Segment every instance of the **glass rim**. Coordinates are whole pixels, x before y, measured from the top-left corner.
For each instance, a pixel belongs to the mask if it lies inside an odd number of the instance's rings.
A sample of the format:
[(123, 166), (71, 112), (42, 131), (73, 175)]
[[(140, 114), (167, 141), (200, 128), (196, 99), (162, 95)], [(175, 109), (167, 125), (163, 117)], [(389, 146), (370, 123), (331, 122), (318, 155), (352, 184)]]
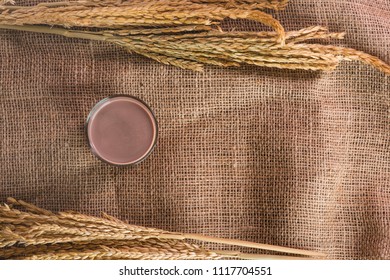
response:
[[(159, 128), (157, 119), (153, 111), (147, 103), (141, 99), (135, 96), (122, 94), (118, 94), (116, 95), (112, 95), (105, 98), (96, 103), (91, 110), (88, 115), (84, 126), (85, 136), (86, 134), (87, 141), (89, 148), (93, 155), (103, 162), (108, 164), (112, 166), (119, 167), (134, 166), (139, 164), (148, 158), (155, 148), (157, 144), (157, 141), (159, 132)], [(91, 120), (96, 112), (98, 112), (102, 107), (105, 104), (109, 101), (116, 98), (121, 98), (119, 97), (123, 97), (134, 100), (141, 104), (141, 105), (145, 107), (151, 118), (151, 120), (154, 126), (154, 134), (153, 141), (146, 153), (139, 159), (133, 162), (125, 163), (117, 163), (111, 162), (105, 159), (101, 156), (99, 154), (96, 150), (91, 143), (91, 140), (89, 134), (89, 127)]]

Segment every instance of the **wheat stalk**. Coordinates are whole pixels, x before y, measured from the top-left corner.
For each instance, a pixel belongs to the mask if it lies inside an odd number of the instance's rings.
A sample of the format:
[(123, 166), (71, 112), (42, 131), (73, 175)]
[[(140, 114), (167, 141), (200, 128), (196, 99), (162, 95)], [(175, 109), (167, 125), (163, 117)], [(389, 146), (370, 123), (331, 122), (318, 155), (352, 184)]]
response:
[[(266, 9), (279, 10), (283, 10), (287, 6), (288, 0), (187, 0), (186, 2), (197, 4), (205, 4), (209, 5), (212, 4), (221, 6), (226, 7), (235, 7), (239, 6), (245, 8), (255, 9), (262, 10)], [(59, 2), (41, 3), (36, 6), (43, 7), (55, 7), (78, 6), (94, 7), (105, 6), (132, 6), (136, 5), (145, 4), (146, 0), (88, 0), (82, 1), (73, 1)], [(157, 0), (160, 3), (164, 2), (167, 3), (178, 5), (182, 4), (185, 1), (181, 0)], [(7, 6), (6, 9), (14, 10), (24, 8), (19, 6)], [(3, 2), (0, 1), (0, 5), (8, 3), (13, 4), (16, 2), (12, 0), (3, 0)], [(156, 0), (149, 1), (147, 2), (156, 2)]]
[[(197, 234), (189, 234), (170, 232), (162, 230), (130, 225), (106, 214), (101, 218), (84, 215), (79, 213), (67, 212), (53, 213), (22, 201), (9, 198), (7, 204), (0, 206), (0, 259), (214, 259), (229, 258), (252, 259), (306, 259), (310, 257), (322, 258), (325, 254), (304, 250), (244, 241), (211, 237)], [(187, 242), (192, 239), (198, 241), (260, 249), (292, 254), (302, 255), (304, 257), (263, 255), (259, 254), (246, 254), (239, 251), (210, 250)], [(18, 210), (15, 206), (24, 208), (24, 211)]]
[(232, 67), (246, 64), (286, 69), (299, 69), (319, 71), (320, 70), (327, 71), (335, 69), (341, 60), (358, 60), (373, 66), (390, 75), (390, 67), (379, 59), (373, 56), (348, 48), (303, 43), (307, 40), (323, 38), (343, 39), (344, 33), (330, 33), (322, 27), (312, 27), (286, 33), (286, 45), (279, 45), (277, 32), (263, 32), (251, 34), (236, 32), (227, 33), (216, 30), (197, 32), (191, 27), (195, 33), (181, 33), (180, 28), (163, 28), (162, 32), (157, 34), (149, 29), (142, 28), (137, 30), (109, 30), (96, 32), (67, 30), (62, 28), (53, 28), (42, 26), (3, 26), (4, 28), (62, 35), (67, 37), (106, 41), (122, 46), (128, 50), (156, 60), (162, 63), (176, 66), (181, 68), (202, 71), (204, 64)]
[(288, 0), (191, 0), (191, 2), (195, 3), (212, 4), (216, 4), (224, 6), (234, 5), (249, 6), (253, 9), (258, 9), (262, 10), (264, 9), (283, 10), (287, 6)]
[[(357, 60), (372, 66), (390, 76), (390, 66), (376, 57), (353, 49), (328, 45), (311, 44), (307, 42), (314, 39), (343, 39), (345, 34), (330, 32), (324, 27), (315, 26), (295, 31), (285, 32), (281, 24), (270, 15), (264, 12), (265, 9), (281, 10), (285, 8), (288, 0), (153, 0), (149, 1), (139, 0), (126, 1), (108, 0), (87, 0), (66, 2), (42, 3), (32, 7), (9, 6), (3, 5), (0, 9), (0, 28), (55, 34), (73, 38), (106, 41), (123, 47), (131, 53), (137, 53), (162, 63), (196, 71), (203, 71), (203, 65), (212, 65), (224, 67), (237, 67), (245, 64), (284, 69), (300, 69), (318, 71), (329, 71), (335, 69), (341, 60)], [(251, 32), (223, 31), (219, 25), (225, 18), (253, 20), (272, 27), (274, 31)], [(103, 30), (75, 30), (58, 27), (49, 27), (41, 24), (69, 27), (99, 27)]]
[(252, 5), (243, 5), (239, 4), (225, 5), (217, 5), (213, 3), (200, 4), (187, 0), (163, 1), (153, 0), (151, 1), (130, 1), (115, 5), (95, 6), (84, 2), (80, 2), (63, 6), (63, 2), (58, 5), (39, 5), (32, 7), (19, 7), (11, 11), (7, 10), (0, 15), (0, 24), (9, 25), (29, 25), (36, 24), (61, 25), (67, 27), (81, 26), (84, 27), (98, 27), (103, 28), (131, 26), (149, 26), (164, 25), (168, 26), (179, 25), (205, 25), (218, 24), (223, 20), (227, 18), (236, 19), (245, 19), (254, 20), (274, 28), (279, 33), (279, 41), (283, 43), (284, 37), (284, 30), (281, 24), (270, 15), (257, 9)]

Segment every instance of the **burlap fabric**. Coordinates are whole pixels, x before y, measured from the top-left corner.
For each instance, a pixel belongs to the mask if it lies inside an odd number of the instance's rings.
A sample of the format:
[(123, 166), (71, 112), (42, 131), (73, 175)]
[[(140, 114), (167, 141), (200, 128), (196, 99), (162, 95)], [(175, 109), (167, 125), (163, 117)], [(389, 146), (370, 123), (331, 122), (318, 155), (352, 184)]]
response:
[[(191, 232), (322, 251), (337, 259), (390, 259), (390, 78), (361, 63), (345, 62), (333, 73), (286, 71), (252, 67), (237, 69), (206, 68), (205, 73), (194, 73), (166, 66), (129, 53), (118, 47), (103, 43), (71, 39), (54, 36), (1, 30), (0, 35), (0, 85), (1, 171), (0, 201), (12, 196), (52, 210), (74, 210), (96, 215), (103, 211), (135, 224), (183, 232)], [(145, 100), (154, 110), (159, 122), (160, 132), (158, 145), (149, 159), (137, 167), (115, 168), (102, 163), (91, 154), (84, 135), (84, 123), (91, 108), (101, 99), (114, 94), (130, 94)], [(321, 24), (333, 31), (346, 31), (348, 35), (343, 44), (378, 56), (390, 63), (390, 0), (361, 0), (339, 1), (292, 0), (287, 10), (276, 15), (288, 30)], [(264, 27), (250, 23), (239, 23), (241, 28), (253, 29)], [(32, 4), (38, 1), (19, 1), (19, 4)]]

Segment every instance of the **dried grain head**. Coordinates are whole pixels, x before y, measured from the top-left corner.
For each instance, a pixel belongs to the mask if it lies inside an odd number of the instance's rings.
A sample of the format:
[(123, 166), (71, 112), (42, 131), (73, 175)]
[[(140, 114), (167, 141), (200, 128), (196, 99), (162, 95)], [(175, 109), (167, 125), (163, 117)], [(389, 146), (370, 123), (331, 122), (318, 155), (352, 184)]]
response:
[[(244, 254), (240, 252), (220, 251), (213, 251), (188, 242), (185, 240), (193, 240), (280, 251), (290, 253), (317, 256), (321, 254), (308, 251), (242, 241), (221, 239), (193, 234), (174, 233), (156, 229), (130, 225), (110, 216), (94, 217), (72, 212), (53, 213), (22, 201), (9, 198), (8, 202), (13, 206), (4, 205), (0, 206), (0, 259), (126, 259), (207, 259), (234, 258), (247, 258), (251, 259), (266, 258), (272, 258), (276, 256), (252, 255)], [(24, 212), (13, 207), (22, 207)]]

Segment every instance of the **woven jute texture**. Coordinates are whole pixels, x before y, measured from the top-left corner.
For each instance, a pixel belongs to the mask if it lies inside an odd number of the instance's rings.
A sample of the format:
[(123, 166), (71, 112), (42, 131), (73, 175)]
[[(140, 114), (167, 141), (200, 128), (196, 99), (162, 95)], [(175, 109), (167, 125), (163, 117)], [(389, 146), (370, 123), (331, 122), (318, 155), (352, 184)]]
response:
[[(10, 196), (56, 211), (71, 210), (96, 215), (103, 211), (134, 224), (182, 232), (197, 233), (321, 251), (336, 259), (390, 259), (390, 79), (372, 68), (356, 62), (343, 62), (340, 68), (330, 74), (299, 71), (285, 71), (252, 67), (233, 69), (206, 67), (205, 73), (195, 73), (162, 65), (142, 57), (129, 54), (121, 48), (100, 42), (85, 41), (54, 36), (2, 30), (0, 34), (0, 201)], [(142, 99), (152, 107), (158, 120), (160, 129), (158, 145), (152, 155), (137, 167), (118, 168), (109, 166), (96, 159), (89, 150), (84, 133), (84, 126), (88, 113), (99, 100), (115, 94), (133, 95)], [(341, 44), (373, 54), (390, 63), (390, 0), (323, 0), (292, 0), (287, 9), (275, 15), (289, 31), (313, 25), (326, 25), (333, 31), (347, 31), (347, 38)], [(235, 26), (249, 30), (261, 30), (263, 26), (242, 22), (227, 22), (227, 28)], [(38, 1), (17, 1), (21, 5), (31, 5)]]

